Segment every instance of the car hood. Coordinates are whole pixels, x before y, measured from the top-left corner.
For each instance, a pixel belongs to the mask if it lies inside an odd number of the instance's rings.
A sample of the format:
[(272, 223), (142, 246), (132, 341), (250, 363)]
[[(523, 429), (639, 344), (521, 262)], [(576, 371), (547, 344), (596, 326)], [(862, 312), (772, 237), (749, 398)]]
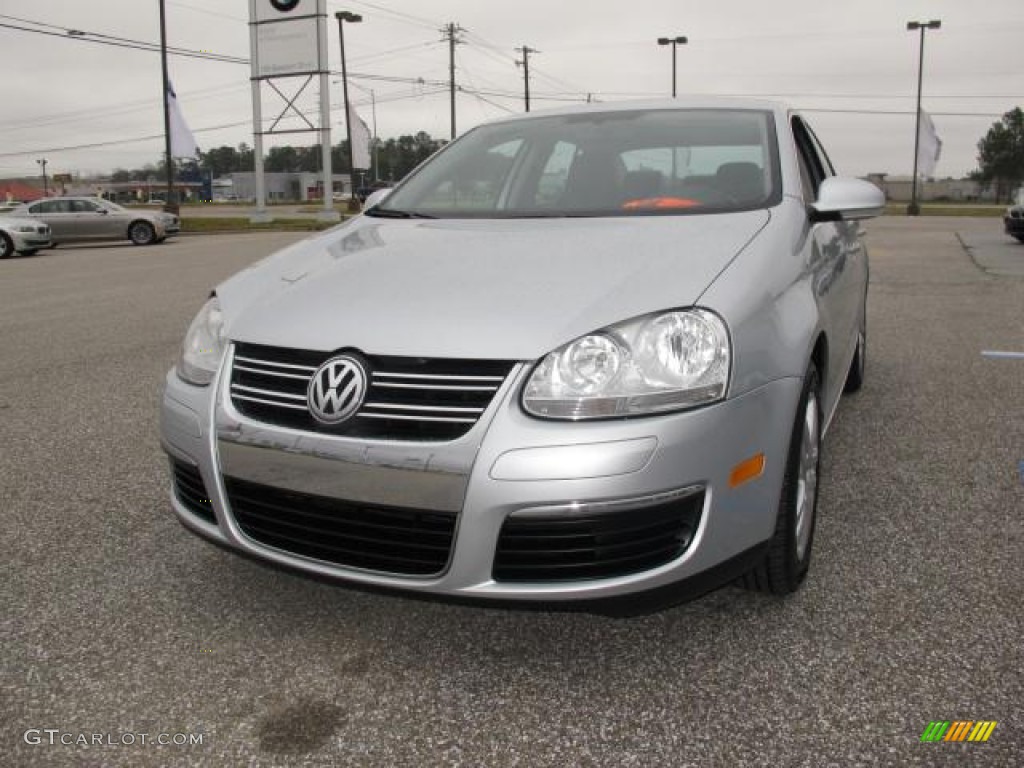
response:
[(769, 211), (757, 211), (699, 216), (485, 220), (384, 220), (364, 216), (288, 248), (234, 276), (218, 288), (228, 336), (237, 341), (327, 351), (348, 347), (377, 355), (533, 360), (582, 335), (649, 312), (692, 305), (727, 264), (769, 223)]

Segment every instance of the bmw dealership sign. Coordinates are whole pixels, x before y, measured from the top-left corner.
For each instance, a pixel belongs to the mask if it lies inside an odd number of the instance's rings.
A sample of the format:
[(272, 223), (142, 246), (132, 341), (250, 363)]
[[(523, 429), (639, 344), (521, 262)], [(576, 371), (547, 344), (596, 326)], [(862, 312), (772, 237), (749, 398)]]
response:
[(250, 0), (251, 22), (255, 28), (252, 44), (252, 56), (254, 64), (254, 77), (265, 78), (318, 73), (326, 70), (326, 52), (321, 44), (325, 37), (326, 11), (325, 0)]
[(257, 22), (272, 21), (308, 16), (313, 16), (320, 12), (326, 13), (326, 8), (321, 10), (317, 7), (323, 4), (316, 0), (255, 0), (255, 16), (253, 20)]

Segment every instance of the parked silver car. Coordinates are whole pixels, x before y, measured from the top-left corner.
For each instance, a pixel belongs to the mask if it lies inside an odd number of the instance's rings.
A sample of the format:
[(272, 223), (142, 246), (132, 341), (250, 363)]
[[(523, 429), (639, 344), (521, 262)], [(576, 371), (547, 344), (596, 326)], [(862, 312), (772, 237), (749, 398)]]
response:
[(475, 128), (432, 158), (363, 215), (268, 258), (219, 285), (189, 328), (178, 365), (167, 375), (161, 422), (163, 444), (171, 460), (173, 509), (188, 530), (269, 563), (348, 582), (456, 598), (569, 604), (614, 611), (677, 600), (742, 576), (749, 587), (784, 594), (799, 587), (810, 561), (818, 495), (820, 442), (843, 391), (859, 389), (864, 376), (868, 263), (858, 220), (880, 213), (884, 196), (866, 181), (838, 177), (806, 121), (783, 105), (747, 100), (678, 101), (589, 107), (512, 117)]
[(51, 227), (54, 244), (94, 240), (128, 239), (138, 246), (161, 242), (167, 237), (180, 231), (180, 222), (177, 216), (161, 212), (128, 209), (101, 198), (85, 197), (60, 197), (41, 200), (16, 208), (12, 215), (33, 217), (44, 221)]
[(5, 213), (0, 213), (0, 259), (9, 258), (17, 253), (26, 256), (34, 255), (38, 250), (49, 247), (52, 243), (48, 225), (31, 219), (13, 217)]

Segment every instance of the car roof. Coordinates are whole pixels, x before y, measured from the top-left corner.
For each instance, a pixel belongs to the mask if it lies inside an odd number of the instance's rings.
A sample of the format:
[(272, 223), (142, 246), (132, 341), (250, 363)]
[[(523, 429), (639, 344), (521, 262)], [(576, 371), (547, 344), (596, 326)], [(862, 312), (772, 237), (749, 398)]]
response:
[(543, 117), (592, 113), (638, 111), (705, 109), (757, 110), (785, 114), (793, 111), (788, 104), (777, 101), (744, 97), (722, 96), (685, 96), (673, 99), (650, 99), (592, 103), (539, 110), (499, 118), (489, 121), (485, 124), (500, 124)]

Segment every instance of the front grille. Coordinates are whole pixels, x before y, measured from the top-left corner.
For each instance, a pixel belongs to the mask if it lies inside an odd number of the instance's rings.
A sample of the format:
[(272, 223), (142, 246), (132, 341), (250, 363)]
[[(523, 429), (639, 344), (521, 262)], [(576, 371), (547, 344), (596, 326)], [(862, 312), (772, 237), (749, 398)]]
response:
[(512, 368), (513, 363), (505, 361), (409, 358), (405, 357), (368, 357), (370, 382), (363, 405), (351, 419), (337, 427), (326, 426), (315, 420), (307, 409), (307, 391), (312, 373), (335, 353), (295, 350), (251, 344), (236, 344), (231, 378), (231, 403), (243, 415), (262, 422), (303, 430), (356, 437), (425, 441), (455, 439), (469, 431), (489, 404)]
[(44, 235), (48, 235), (49, 234), (49, 230), (48, 226), (38, 226), (37, 229), (38, 234)]
[(217, 524), (210, 498), (198, 468), (175, 459), (171, 460), (174, 491), (179, 502), (191, 512), (205, 521), (212, 524)]
[(648, 570), (667, 563), (683, 554), (690, 545), (699, 523), (704, 496), (699, 492), (681, 499), (652, 507), (586, 516), (520, 517), (507, 517), (500, 532), (493, 570), (493, 577), (499, 581), (536, 582), (589, 580), (623, 576)]
[(369, 505), (285, 490), (225, 476), (224, 481), (231, 510), (241, 529), (250, 538), (264, 545), (289, 553), (344, 566), (407, 576), (430, 576), (440, 573), (446, 567), (454, 536), (457, 514), (451, 513)]

